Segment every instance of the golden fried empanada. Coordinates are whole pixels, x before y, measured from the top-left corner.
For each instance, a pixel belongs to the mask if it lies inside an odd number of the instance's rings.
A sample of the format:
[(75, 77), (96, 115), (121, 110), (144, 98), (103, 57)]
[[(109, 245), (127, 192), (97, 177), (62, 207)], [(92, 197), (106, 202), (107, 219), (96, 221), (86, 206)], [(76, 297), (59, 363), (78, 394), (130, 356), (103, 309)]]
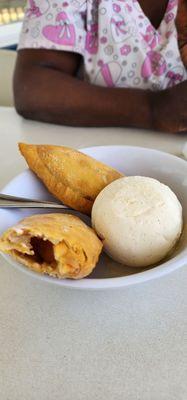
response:
[(90, 215), (94, 200), (102, 189), (110, 183), (118, 178), (122, 177), (122, 174), (115, 170), (78, 151), (67, 147), (48, 145), (34, 145), (19, 143), (19, 149), (26, 160), (30, 168), (43, 182), (49, 191), (58, 199), (74, 209), (84, 213)]
[(54, 213), (52, 214), (45, 214), (35, 215), (25, 218), (13, 227), (8, 229), (0, 238), (0, 250), (10, 255), (17, 260), (28, 267), (40, 273), (49, 275), (60, 278), (65, 278), (80, 279), (90, 274), (94, 268), (97, 262), (102, 249), (102, 243), (93, 230), (89, 227), (77, 217), (72, 215)]

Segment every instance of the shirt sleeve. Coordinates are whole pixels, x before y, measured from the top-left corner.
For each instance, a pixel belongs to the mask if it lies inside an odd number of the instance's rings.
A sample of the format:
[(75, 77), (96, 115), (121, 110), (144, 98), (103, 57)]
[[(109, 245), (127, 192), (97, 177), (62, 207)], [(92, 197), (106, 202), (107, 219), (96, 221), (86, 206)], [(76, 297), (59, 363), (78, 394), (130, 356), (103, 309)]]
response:
[(18, 50), (28, 48), (32, 48), (39, 49), (37, 48), (71, 51), (84, 55), (86, 32), (86, 8), (87, 0), (64, 0), (64, 2), (61, 0), (27, 0), (27, 4), (19, 43)]

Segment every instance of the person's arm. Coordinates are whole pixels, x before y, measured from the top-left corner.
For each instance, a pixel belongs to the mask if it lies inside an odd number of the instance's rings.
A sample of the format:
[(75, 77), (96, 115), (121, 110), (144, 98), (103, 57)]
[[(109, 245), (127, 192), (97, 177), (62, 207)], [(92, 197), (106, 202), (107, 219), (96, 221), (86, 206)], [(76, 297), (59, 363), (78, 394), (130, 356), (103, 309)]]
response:
[(17, 62), (14, 80), (15, 103), (17, 111), (25, 117), (58, 124), (81, 126), (122, 126), (126, 125), (147, 128), (151, 127), (151, 122), (149, 92), (134, 90), (125, 90), (99, 87), (79, 80), (76, 76), (80, 62), (80, 58), (77, 54), (62, 52), (56, 52), (48, 50), (24, 50), (19, 52)]
[(156, 93), (137, 89), (109, 88), (99, 87), (77, 79), (76, 75), (80, 62), (80, 56), (72, 53), (60, 52), (52, 50), (20, 50), (18, 55), (14, 79), (14, 85), (15, 105), (19, 114), (26, 118), (47, 122), (75, 126), (125, 126), (168, 131), (173, 132), (183, 131), (187, 130), (187, 82), (182, 83), (175, 88)]
[(178, 14), (177, 17), (176, 22), (178, 37), (179, 47), (184, 64), (186, 67), (187, 69), (187, 0), (179, 0)]

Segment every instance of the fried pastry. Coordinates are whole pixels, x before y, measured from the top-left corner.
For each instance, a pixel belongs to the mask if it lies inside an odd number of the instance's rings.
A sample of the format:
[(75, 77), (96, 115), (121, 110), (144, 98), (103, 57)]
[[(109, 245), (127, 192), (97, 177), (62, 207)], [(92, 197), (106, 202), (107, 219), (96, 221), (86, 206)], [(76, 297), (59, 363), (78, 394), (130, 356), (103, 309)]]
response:
[(19, 143), (19, 148), (27, 163), (30, 168), (42, 181), (50, 192), (58, 199), (65, 204), (83, 213), (90, 215), (94, 200), (103, 188), (113, 181), (123, 176), (122, 174), (108, 166), (99, 162), (92, 158), (80, 152), (73, 149), (61, 146), (45, 145), (32, 145), (23, 143)]
[(0, 238), (0, 251), (9, 254), (15, 259), (29, 268), (37, 272), (60, 278), (65, 278), (80, 279), (90, 274), (95, 267), (102, 249), (102, 243), (93, 230), (77, 217), (72, 215), (66, 214), (52, 213), (54, 214), (45, 214), (35, 215), (25, 218), (13, 227), (8, 229)]

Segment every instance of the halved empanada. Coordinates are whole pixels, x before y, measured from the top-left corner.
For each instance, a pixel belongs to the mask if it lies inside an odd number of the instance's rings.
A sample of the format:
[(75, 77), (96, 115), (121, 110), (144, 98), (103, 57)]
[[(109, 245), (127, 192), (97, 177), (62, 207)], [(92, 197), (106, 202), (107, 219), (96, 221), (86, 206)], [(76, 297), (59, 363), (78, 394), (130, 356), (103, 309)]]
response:
[(94, 200), (103, 188), (113, 181), (123, 176), (122, 174), (115, 170), (78, 151), (67, 147), (48, 145), (34, 145), (19, 143), (19, 149), (26, 160), (30, 168), (43, 182), (49, 191), (57, 198), (65, 204), (83, 213), (90, 215)]
[(55, 213), (53, 214), (43, 214), (31, 216), (24, 219), (16, 225), (5, 232), (0, 239), (0, 250), (5, 253), (9, 254), (14, 258), (31, 269), (43, 274), (47, 274), (59, 278), (65, 278), (80, 279), (90, 274), (95, 267), (102, 249), (102, 243), (93, 230), (77, 217), (72, 215)]

